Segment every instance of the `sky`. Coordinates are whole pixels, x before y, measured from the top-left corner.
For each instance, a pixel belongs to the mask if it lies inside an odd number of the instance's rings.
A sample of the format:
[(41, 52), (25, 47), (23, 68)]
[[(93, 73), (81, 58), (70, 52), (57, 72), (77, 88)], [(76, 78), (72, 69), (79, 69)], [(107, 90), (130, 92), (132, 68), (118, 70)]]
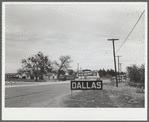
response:
[(5, 32), (2, 33), (5, 34), (5, 73), (13, 73), (17, 72), (17, 69), (22, 68), (21, 63), (22, 59), (27, 59), (28, 57), (38, 53), (40, 50), (45, 56), (46, 54), (51, 61), (59, 61), (60, 55), (70, 55), (73, 62), (69, 65), (71, 65), (71, 69), (76, 70), (78, 62), (80, 68), (83, 69), (99, 70), (100, 69), (114, 69), (113, 46), (111, 41), (107, 41), (107, 39), (120, 39), (117, 41), (115, 41), (115, 48), (116, 56), (118, 55), (123, 56), (118, 59), (122, 64), (121, 70), (126, 72), (126, 67), (135, 64), (140, 65), (145, 63), (145, 59), (146, 35), (145, 31), (146, 27), (145, 25), (146, 21), (146, 14), (144, 13), (136, 26), (126, 41), (118, 52), (117, 51), (124, 41), (136, 23), (141, 14), (146, 8), (146, 4), (136, 3), (105, 3), (76, 3), (49, 3), (51, 2), (45, 4), (41, 3), (23, 3), (19, 2), (19, 4), (15, 3), (12, 4), (10, 3), (5, 4), (5, 14), (4, 12), (5, 21), (2, 23), (5, 24)]

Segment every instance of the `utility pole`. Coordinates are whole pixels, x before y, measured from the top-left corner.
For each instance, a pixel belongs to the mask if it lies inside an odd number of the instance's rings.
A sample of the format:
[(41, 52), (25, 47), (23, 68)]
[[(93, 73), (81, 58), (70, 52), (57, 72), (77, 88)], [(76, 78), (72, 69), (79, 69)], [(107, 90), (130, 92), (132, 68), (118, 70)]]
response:
[(121, 68), (121, 64), (123, 63), (119, 63), (120, 67), (120, 72), (122, 72)]
[(82, 70), (80, 66), (81, 78), (82, 80)]
[[(122, 72), (121, 68), (121, 64), (123, 63), (119, 63), (120, 67), (120, 72)], [(122, 80), (122, 75), (121, 77), (121, 82)]]
[(112, 41), (113, 43), (113, 51), (114, 61), (115, 69), (116, 81), (116, 87), (118, 87), (117, 74), (116, 65), (115, 52), (115, 48), (114, 41), (118, 40), (120, 39), (108, 39), (108, 41)]
[(77, 70), (79, 73), (79, 63), (77, 63)]
[(79, 68), (79, 63), (77, 63), (77, 76), (78, 78)]
[(120, 83), (119, 72), (119, 57), (122, 57), (120, 56), (115, 56), (118, 57), (118, 77)]

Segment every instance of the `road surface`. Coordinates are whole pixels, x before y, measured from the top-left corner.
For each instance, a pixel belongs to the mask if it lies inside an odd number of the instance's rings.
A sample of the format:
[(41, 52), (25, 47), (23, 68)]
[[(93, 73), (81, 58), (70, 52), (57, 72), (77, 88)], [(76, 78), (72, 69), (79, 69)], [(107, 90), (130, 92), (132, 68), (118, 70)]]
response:
[[(7, 83), (7, 85), (5, 87), (5, 107), (53, 107), (57, 106), (54, 104), (59, 100), (60, 100), (62, 96), (67, 95), (71, 93), (70, 86), (70, 81), (62, 81), (60, 82), (50, 82), (36, 83), (38, 82), (32, 83)], [(109, 82), (109, 80), (103, 80), (103, 83)]]
[(63, 95), (68, 94), (71, 92), (70, 89), (70, 81), (63, 81), (65, 82), (61, 82), (45, 83), (41, 83), (23, 84), (24, 83), (17, 85), (11, 85), (13, 86), (7, 85), (5, 88), (5, 107), (46, 107), (50, 106), (54, 101), (55, 103), (55, 99)]

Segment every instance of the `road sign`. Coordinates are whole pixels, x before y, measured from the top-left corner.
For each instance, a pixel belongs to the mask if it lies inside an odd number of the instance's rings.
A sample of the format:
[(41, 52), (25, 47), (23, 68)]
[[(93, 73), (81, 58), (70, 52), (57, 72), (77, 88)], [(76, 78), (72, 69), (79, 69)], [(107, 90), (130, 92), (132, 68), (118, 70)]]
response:
[(103, 89), (102, 85), (102, 81), (71, 81), (71, 90), (102, 90)]

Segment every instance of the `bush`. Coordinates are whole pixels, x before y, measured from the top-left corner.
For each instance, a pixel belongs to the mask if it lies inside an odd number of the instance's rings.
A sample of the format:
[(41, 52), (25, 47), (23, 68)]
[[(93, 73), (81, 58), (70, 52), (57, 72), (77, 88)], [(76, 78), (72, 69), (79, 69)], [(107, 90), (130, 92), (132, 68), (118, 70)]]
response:
[(144, 89), (144, 83), (138, 83), (132, 82), (128, 82), (128, 85), (133, 87), (142, 88), (143, 87)]
[(137, 88), (136, 91), (136, 93), (144, 93), (144, 90), (142, 89)]
[(145, 79), (145, 69), (144, 64), (140, 67), (139, 67), (135, 65), (127, 67), (127, 71), (129, 78), (131, 82), (140, 83), (144, 83)]

